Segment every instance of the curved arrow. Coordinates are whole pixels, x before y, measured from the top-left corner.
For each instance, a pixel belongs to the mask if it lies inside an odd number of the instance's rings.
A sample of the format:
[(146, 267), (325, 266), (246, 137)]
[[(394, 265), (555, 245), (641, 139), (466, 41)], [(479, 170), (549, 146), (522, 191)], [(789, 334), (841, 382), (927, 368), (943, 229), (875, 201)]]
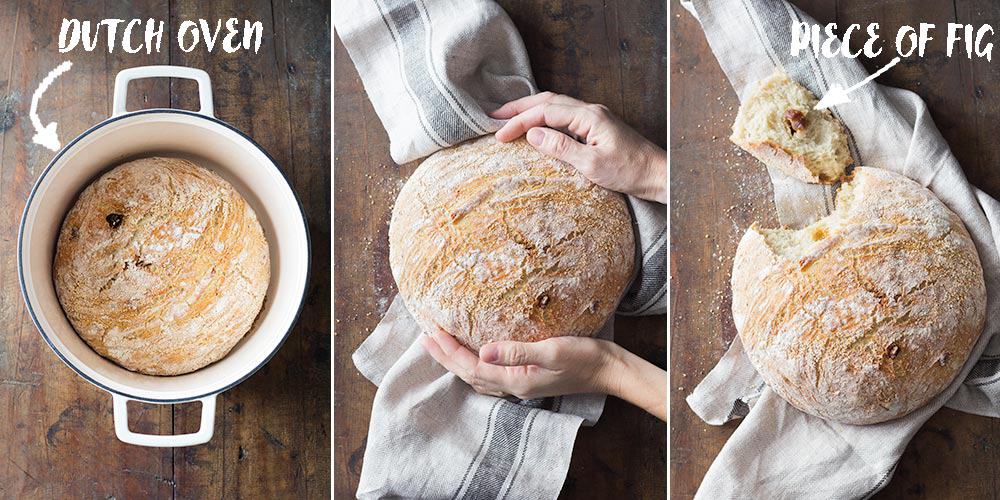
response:
[(47, 125), (43, 127), (37, 113), (37, 109), (38, 103), (42, 95), (57, 77), (69, 70), (73, 63), (69, 61), (64, 61), (49, 73), (41, 82), (32, 97), (29, 114), (30, 120), (36, 132), (32, 139), (33, 142), (54, 151), (58, 151), (61, 146), (56, 132), (57, 122), (51, 122)]

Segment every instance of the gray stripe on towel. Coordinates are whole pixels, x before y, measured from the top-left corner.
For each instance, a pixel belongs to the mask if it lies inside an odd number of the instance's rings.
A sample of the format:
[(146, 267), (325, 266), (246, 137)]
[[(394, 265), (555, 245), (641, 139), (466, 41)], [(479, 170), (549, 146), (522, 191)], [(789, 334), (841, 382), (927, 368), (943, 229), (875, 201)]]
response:
[(529, 415), (537, 414), (539, 409), (551, 409), (555, 402), (554, 398), (521, 401), (520, 404), (500, 399), (500, 406), (496, 414), (493, 433), (485, 450), (485, 454), (474, 472), (467, 488), (461, 498), (470, 500), (489, 499), (496, 499), (500, 496), (510, 474), (522, 451), (520, 447), (522, 435), (528, 433), (525, 438), (530, 437), (530, 425), (526, 425)]
[[(428, 59), (428, 64), (431, 74), (452, 99), (460, 112), (468, 119), (477, 134), (484, 135), (488, 133), (488, 128), (481, 123), (474, 114), (469, 112), (458, 97), (453, 91), (453, 85), (449, 84), (445, 79), (441, 77), (441, 73), (435, 65), (433, 59)], [(423, 0), (417, 0), (417, 3), (425, 15), (429, 20), (430, 15), (425, 3)], [(428, 38), (433, 38), (433, 22), (427, 25), (428, 33)]]
[(387, 7), (382, 13), (384, 19), (390, 20), (399, 38), (397, 46), (401, 60), (404, 79), (419, 103), (430, 126), (440, 139), (450, 145), (461, 142), (479, 135), (461, 118), (434, 82), (423, 47), (429, 35), (428, 27), (414, 0), (383, 0)]
[(486, 443), (486, 439), (489, 435), (494, 421), (493, 416), (497, 408), (503, 400), (498, 398), (489, 411), (487, 418), (486, 427), (483, 433), (483, 436), (478, 449), (467, 467), (459, 484), (458, 488), (452, 496), (452, 499), (457, 498), (459, 494), (465, 486), (470, 473), (477, 460), (484, 450)]
[(623, 314), (640, 315), (651, 309), (666, 293), (668, 287), (667, 274), (667, 255), (669, 246), (666, 242), (668, 233), (665, 229), (662, 234), (655, 238), (650, 246), (650, 252), (641, 256), (638, 273), (628, 291), (619, 305), (618, 312)]

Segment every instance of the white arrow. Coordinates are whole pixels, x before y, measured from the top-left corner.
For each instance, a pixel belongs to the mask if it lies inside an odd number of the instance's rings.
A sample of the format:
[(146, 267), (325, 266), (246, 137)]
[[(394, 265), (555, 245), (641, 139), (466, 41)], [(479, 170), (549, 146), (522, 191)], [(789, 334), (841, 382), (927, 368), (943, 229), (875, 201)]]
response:
[(900, 62), (900, 57), (896, 57), (885, 66), (872, 74), (860, 82), (846, 89), (837, 84), (833, 84), (831, 87), (815, 107), (815, 109), (825, 109), (837, 105), (852, 102), (848, 94), (870, 82), (895, 65)]
[(58, 76), (67, 71), (71, 68), (73, 62), (65, 61), (54, 69), (43, 79), (33, 95), (30, 107), (29, 117), (36, 132), (32, 139), (33, 142), (54, 151), (58, 151), (61, 146), (56, 132), (57, 122), (51, 122), (47, 125), (43, 127), (37, 113), (38, 103), (42, 95)]

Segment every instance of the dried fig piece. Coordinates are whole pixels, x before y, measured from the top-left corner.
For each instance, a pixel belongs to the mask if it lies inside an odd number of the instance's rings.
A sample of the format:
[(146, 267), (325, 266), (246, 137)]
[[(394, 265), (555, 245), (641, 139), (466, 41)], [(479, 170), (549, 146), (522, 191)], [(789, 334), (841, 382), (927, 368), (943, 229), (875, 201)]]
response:
[(123, 214), (111, 213), (105, 218), (111, 229), (117, 229), (122, 224), (123, 218)]
[(805, 116), (801, 111), (794, 109), (787, 109), (784, 114), (784, 118), (789, 129), (792, 134), (802, 131), (806, 127), (807, 123)]

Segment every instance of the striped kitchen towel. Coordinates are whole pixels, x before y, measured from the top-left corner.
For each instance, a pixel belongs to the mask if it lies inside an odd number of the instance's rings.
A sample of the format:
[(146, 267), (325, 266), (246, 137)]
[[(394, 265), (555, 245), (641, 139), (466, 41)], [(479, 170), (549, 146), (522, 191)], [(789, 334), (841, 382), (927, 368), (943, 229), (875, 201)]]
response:
[[(943, 406), (987, 416), (1000, 416), (1000, 336), (994, 335), (1000, 325), (1000, 266), (996, 237), (1000, 236), (1000, 203), (968, 182), (920, 97), (909, 91), (872, 84), (851, 93), (852, 102), (832, 108), (849, 130), (851, 151), (858, 165), (875, 166), (898, 172), (929, 188), (964, 221), (977, 247), (984, 271), (988, 297), (986, 326), (960, 376), (933, 402), (902, 418), (876, 425), (856, 426), (828, 422), (795, 409), (767, 387), (748, 360), (737, 337), (726, 354), (686, 400), (705, 422), (719, 425), (735, 418), (744, 418), (705, 475), (695, 498), (868, 498), (887, 484), (908, 442), (928, 418)], [(847, 87), (869, 76), (857, 59), (816, 57), (810, 50), (796, 58), (790, 55), (789, 44), (793, 22), (816, 22), (784, 0), (698, 0), (683, 3), (700, 21), (709, 43), (734, 89), (742, 98), (755, 82), (780, 68), (819, 96), (835, 84)], [(833, 186), (807, 185), (774, 170), (770, 171), (778, 219), (785, 225), (798, 228), (828, 213), (833, 205)]]
[[(403, 300), (397, 296), (376, 328), (355, 352), (352, 359), (360, 373), (379, 386), (374, 400), (358, 494), (359, 498), (405, 497), (424, 498), (508, 498), (545, 499), (557, 497), (567, 474), (578, 426), (595, 424), (603, 410), (605, 395), (581, 394), (527, 401), (481, 395), (435, 362), (417, 342), (422, 332), (406, 310)], [(665, 205), (642, 203), (633, 205), (637, 231), (638, 262), (645, 263), (627, 295), (632, 313), (656, 314), (666, 294), (654, 285), (656, 275), (665, 288), (667, 261), (655, 262), (665, 252), (667, 234)], [(597, 336), (609, 340), (613, 338), (613, 320), (609, 320)]]
[(503, 122), (489, 117), (486, 113), (509, 101), (537, 92), (524, 46), (519, 34), (503, 9), (490, 0), (338, 0), (335, 6), (335, 27), (361, 77), (367, 94), (389, 135), (391, 156), (395, 162), (402, 164), (428, 155), (438, 150), (499, 129)]
[[(605, 395), (583, 394), (526, 401), (476, 394), (466, 383), (437, 364), (418, 343), (422, 331), (408, 314), (401, 298), (397, 296), (379, 325), (353, 355), (354, 364), (362, 374), (378, 386), (373, 405), (361, 476), (357, 493), (358, 498), (550, 499), (558, 497), (568, 469), (577, 430), (581, 424), (594, 425), (603, 410)], [(610, 322), (602, 329), (601, 338), (609, 338), (613, 327)]]
[[(397, 296), (379, 324), (352, 356), (359, 372), (377, 385), (357, 497), (556, 499), (565, 479), (579, 425), (593, 425), (603, 413), (604, 395), (582, 394), (528, 401), (480, 395), (435, 362), (418, 343), (421, 331)], [(369, 97), (390, 138), (392, 159), (401, 164), (465, 140), (496, 131), (504, 122), (487, 117), (486, 113), (513, 99), (537, 92), (521, 37), (504, 11), (490, 0), (338, 0), (335, 13), (335, 28), (357, 68)], [(629, 198), (637, 235), (637, 274), (618, 311), (630, 315), (663, 314), (667, 307), (667, 206)], [(613, 327), (610, 320), (598, 335), (611, 340)]]

